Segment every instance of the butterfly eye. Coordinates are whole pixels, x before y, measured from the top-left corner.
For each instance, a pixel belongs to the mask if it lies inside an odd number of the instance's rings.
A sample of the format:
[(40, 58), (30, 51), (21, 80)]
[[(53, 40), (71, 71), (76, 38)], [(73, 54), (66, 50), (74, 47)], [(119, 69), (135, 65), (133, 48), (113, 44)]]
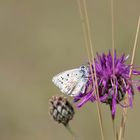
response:
[(86, 69), (86, 66), (82, 65), (81, 68), (82, 70)]

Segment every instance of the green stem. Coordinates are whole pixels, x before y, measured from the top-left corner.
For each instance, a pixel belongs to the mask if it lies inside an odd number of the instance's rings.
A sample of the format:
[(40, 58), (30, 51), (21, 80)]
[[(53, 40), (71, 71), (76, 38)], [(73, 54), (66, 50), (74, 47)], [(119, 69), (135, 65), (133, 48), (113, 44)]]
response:
[(70, 134), (74, 137), (74, 140), (79, 140), (79, 138), (72, 129), (68, 123), (65, 127)]

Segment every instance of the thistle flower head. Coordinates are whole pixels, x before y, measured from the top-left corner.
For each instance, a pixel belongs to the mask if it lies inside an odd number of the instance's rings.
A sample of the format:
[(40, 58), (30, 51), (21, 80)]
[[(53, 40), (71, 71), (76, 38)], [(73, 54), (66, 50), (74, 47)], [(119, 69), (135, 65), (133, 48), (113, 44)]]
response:
[(72, 106), (68, 100), (64, 97), (60, 96), (59, 97), (55, 96), (53, 96), (50, 100), (50, 114), (53, 118), (53, 119), (59, 123), (61, 123), (66, 126), (67, 126), (70, 120), (72, 120), (72, 119), (74, 115), (74, 110)]
[[(112, 112), (112, 117), (114, 118), (116, 110), (116, 104), (120, 104), (123, 108), (124, 107), (132, 106), (133, 97), (134, 93), (133, 85), (135, 81), (132, 80), (130, 76), (130, 72), (131, 74), (136, 75), (140, 75), (140, 72), (135, 70), (134, 68), (129, 65), (126, 64), (126, 60), (129, 58), (123, 54), (121, 57), (117, 57), (116, 51), (114, 54), (114, 57), (112, 56), (110, 52), (107, 55), (103, 53), (102, 55), (97, 54), (97, 56), (94, 60), (93, 64), (92, 65), (92, 72), (90, 68), (89, 67), (90, 74), (89, 79), (86, 85), (86, 89), (84, 94), (79, 94), (79, 95), (75, 97), (74, 101), (76, 102), (80, 100), (80, 102), (78, 105), (78, 107), (80, 107), (86, 103), (88, 101), (94, 102), (94, 101), (98, 100), (103, 103), (109, 104)], [(125, 105), (121, 104), (121, 102), (124, 98), (126, 94), (128, 95), (129, 103), (129, 105)], [(95, 66), (96, 74), (97, 79), (96, 79), (95, 78), (94, 66)], [(97, 93), (99, 98), (96, 97)], [(132, 68), (132, 74), (131, 72), (131, 67)], [(97, 85), (96, 87), (96, 83), (97, 82)], [(98, 80), (96, 81), (95, 83), (95, 80)], [(140, 89), (140, 87), (137, 88)], [(98, 93), (96, 92), (97, 90), (98, 92)], [(92, 75), (93, 73), (93, 77)]]

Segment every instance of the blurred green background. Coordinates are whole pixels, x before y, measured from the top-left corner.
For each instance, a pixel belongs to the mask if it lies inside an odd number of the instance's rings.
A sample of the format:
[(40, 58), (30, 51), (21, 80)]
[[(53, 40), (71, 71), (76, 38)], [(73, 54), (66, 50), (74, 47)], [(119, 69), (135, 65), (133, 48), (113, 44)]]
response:
[[(65, 70), (77, 67), (87, 61), (87, 57), (81, 25), (80, 17), (78, 11), (76, 0), (0, 0), (0, 140), (73, 140), (72, 136), (68, 133), (62, 125), (59, 125), (52, 120), (48, 114), (48, 100), (54, 95), (61, 95), (60, 91), (52, 84), (51, 80), (54, 75)], [(114, 0), (115, 20), (115, 47), (120, 55), (123, 51), (131, 56), (133, 47), (138, 18), (140, 14), (140, 0)], [(87, 0), (88, 10), (92, 33), (92, 38), (95, 46), (94, 48), (94, 52), (107, 52), (111, 47), (111, 25), (110, 0)], [(82, 140), (101, 140), (96, 105), (89, 103), (79, 110), (76, 109), (76, 113), (74, 118), (70, 124), (73, 129)], [(135, 140), (139, 139), (139, 133), (140, 127), (139, 123), (140, 113), (140, 94), (136, 92), (133, 109), (129, 109), (126, 131), (126, 140)], [(106, 140), (112, 140), (113, 136), (112, 125), (108, 106), (104, 105), (102, 107), (105, 136)], [(135, 65), (140, 67), (140, 54), (140, 36), (139, 36), (137, 49), (135, 59)], [(117, 122), (120, 122), (120, 107), (118, 107), (117, 113)]]

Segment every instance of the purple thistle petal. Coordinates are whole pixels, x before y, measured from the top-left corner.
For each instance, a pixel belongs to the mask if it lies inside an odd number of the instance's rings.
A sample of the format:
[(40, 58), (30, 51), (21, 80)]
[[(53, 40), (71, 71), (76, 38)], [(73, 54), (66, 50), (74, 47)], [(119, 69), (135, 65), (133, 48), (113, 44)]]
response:
[(133, 98), (131, 89), (129, 89), (131, 88), (127, 89), (127, 93), (129, 101), (129, 104), (131, 108), (132, 106)]
[[(109, 50), (109, 53), (107, 54), (102, 53), (101, 55), (97, 53), (97, 57), (93, 59), (95, 60), (95, 66), (97, 81), (97, 87), (95, 85), (95, 79), (96, 78), (92, 79), (92, 73), (94, 76), (94, 68), (92, 63), (92, 69), (91, 71), (89, 67), (89, 74), (88, 81), (86, 84), (86, 90), (84, 94), (81, 94), (75, 97), (74, 100), (76, 102), (80, 101), (79, 105), (78, 103), (78, 108), (82, 106), (88, 101), (92, 102), (97, 101), (97, 100), (96, 96), (93, 96), (92, 93), (93, 91), (96, 94), (97, 89), (94, 87), (98, 88), (99, 94), (99, 101), (106, 104), (110, 105), (112, 116), (112, 118), (115, 118), (116, 109), (116, 105), (119, 104), (124, 108), (128, 107), (132, 107), (134, 93), (133, 88), (133, 83), (135, 83), (136, 84), (130, 77), (129, 75), (131, 66), (125, 63), (128, 58), (129, 57), (124, 55), (126, 54), (124, 54), (119, 57), (117, 57), (117, 54), (115, 50), (114, 57), (113, 59), (111, 52)], [(129, 105), (127, 106), (121, 104), (120, 102), (123, 101), (126, 94), (127, 93), (129, 101)], [(138, 76), (136, 75), (140, 75), (140, 71), (137, 71), (133, 66), (132, 74)], [(136, 86), (138, 90), (139, 92), (140, 90), (140, 86)], [(139, 83), (140, 83), (140, 80), (137, 80), (137, 84)], [(113, 60), (114, 62), (114, 71), (113, 68)]]
[[(114, 119), (115, 118), (116, 108), (116, 103), (117, 91), (115, 89), (115, 93), (113, 95), (112, 108), (112, 118)], [(112, 90), (112, 92), (113, 92), (113, 91)]]
[(100, 97), (100, 101), (103, 102), (107, 99), (109, 95), (105, 94), (104, 96)]
[(132, 71), (133, 75), (140, 75), (140, 71), (134, 70)]
[(138, 91), (140, 92), (140, 86), (137, 86)]
[(79, 108), (83, 106), (92, 96), (92, 93), (91, 93), (87, 95), (83, 98), (83, 100), (76, 106)]
[(94, 96), (92, 96), (90, 100), (92, 103), (96, 101), (96, 97)]

